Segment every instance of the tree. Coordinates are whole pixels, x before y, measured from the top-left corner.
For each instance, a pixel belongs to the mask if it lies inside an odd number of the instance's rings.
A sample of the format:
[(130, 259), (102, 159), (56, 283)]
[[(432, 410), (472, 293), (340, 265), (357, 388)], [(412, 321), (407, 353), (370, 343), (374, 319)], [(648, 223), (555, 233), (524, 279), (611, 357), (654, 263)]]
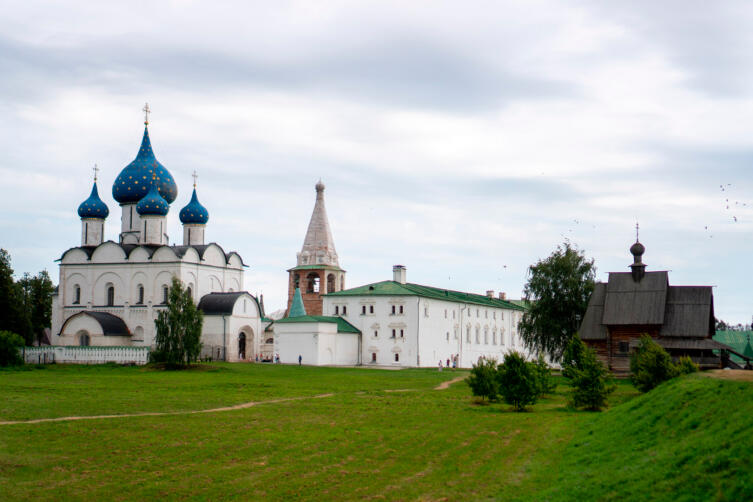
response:
[(583, 252), (566, 241), (547, 258), (529, 267), (528, 280), (524, 288), (524, 298), (530, 305), (519, 324), (519, 332), (527, 347), (534, 352), (547, 353), (551, 360), (559, 361), (567, 344), (578, 328), (578, 323), (585, 312), (594, 286), (595, 270), (594, 261), (586, 258)]
[(0, 249), (0, 330), (6, 330), (21, 335), (23, 339), (30, 343), (32, 339), (31, 322), (28, 312), (25, 307), (23, 290), (19, 283), (14, 282), (9, 253), (5, 249)]
[(669, 354), (648, 335), (644, 334), (641, 338), (640, 344), (631, 355), (630, 366), (632, 383), (642, 392), (646, 392), (654, 388), (660, 384), (676, 376), (676, 369)]
[(201, 344), (200, 340), (203, 322), (203, 314), (194, 304), (191, 295), (177, 278), (173, 277), (172, 283), (168, 295), (167, 308), (159, 313), (155, 323), (157, 332), (155, 339), (156, 349), (152, 355), (154, 362), (164, 362), (171, 366), (183, 366), (197, 360), (201, 349)]
[(563, 353), (562, 361), (563, 375), (569, 380), (572, 390), (570, 397), (570, 403), (573, 407), (586, 409), (594, 411), (598, 411), (606, 407), (608, 395), (615, 390), (615, 386), (611, 383), (608, 370), (598, 359), (594, 351), (586, 346), (578, 336), (574, 334)]
[(469, 377), (465, 380), (471, 389), (473, 395), (492, 401), (496, 400), (499, 395), (499, 384), (497, 376), (497, 360), (485, 358), (481, 357), (477, 363), (473, 365)]
[(51, 323), (52, 295), (54, 288), (51, 280), (47, 271), (43, 270), (36, 276), (30, 276), (27, 272), (18, 283), (22, 290), (24, 308), (28, 315), (30, 324), (31, 340), (25, 340), (29, 345), (34, 340), (40, 346), (44, 335), (44, 329), (50, 327)]
[(552, 375), (551, 369), (545, 360), (543, 355), (540, 354), (536, 361), (532, 363), (535, 371), (538, 385), (538, 393), (539, 397), (554, 393), (556, 387), (556, 383)]
[(23, 360), (19, 351), (24, 347), (24, 340), (17, 334), (7, 331), (0, 331), (0, 367), (23, 364)]
[(537, 376), (537, 372), (533, 363), (527, 362), (523, 356), (517, 352), (513, 351), (505, 355), (503, 363), (498, 366), (498, 376), (500, 392), (506, 403), (512, 405), (516, 411), (522, 411), (529, 405), (534, 404), (538, 399), (540, 390)]

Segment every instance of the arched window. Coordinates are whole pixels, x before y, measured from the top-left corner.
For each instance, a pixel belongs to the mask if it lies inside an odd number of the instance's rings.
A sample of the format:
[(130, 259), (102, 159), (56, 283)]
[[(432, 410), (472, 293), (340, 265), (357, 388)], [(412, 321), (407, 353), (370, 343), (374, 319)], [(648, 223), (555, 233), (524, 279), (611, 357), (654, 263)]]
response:
[(318, 274), (312, 272), (312, 273), (308, 274), (307, 279), (307, 293), (318, 293), (320, 289), (320, 279)]
[(397, 353), (395, 353), (395, 362), (399, 362), (399, 354)]
[(109, 306), (113, 306), (114, 304), (114, 292), (115, 294), (114, 286), (110, 285), (108, 287), (107, 285), (106, 296), (106, 305)]
[(294, 288), (299, 288), (300, 286), (300, 276), (297, 272), (295, 275), (294, 273)]
[(466, 337), (466, 341), (467, 343), (471, 343), (471, 329), (470, 325), (467, 326)]
[(81, 298), (81, 289), (80, 287), (77, 283), (74, 287), (74, 297), (73, 304), (80, 304)]
[(475, 336), (475, 343), (480, 344), (480, 328), (478, 327), (476, 327)]
[(484, 344), (488, 345), (489, 344), (489, 340), (488, 331), (486, 328), (484, 331)]
[(82, 346), (90, 346), (90, 337), (88, 333), (81, 333), (79, 337), (79, 345)]
[(138, 289), (138, 295), (137, 304), (142, 305), (144, 302), (144, 286), (139, 284)]
[(169, 290), (168, 286), (163, 286), (163, 297), (162, 304), (167, 304), (168, 302)]
[(329, 274), (327, 277), (327, 293), (334, 292), (335, 290), (335, 278), (334, 274)]
[[(192, 299), (193, 299), (192, 289), (191, 286), (188, 286), (186, 290), (188, 296)], [(244, 313), (245, 311), (245, 301), (244, 303)], [(232, 292), (232, 289), (229, 291)]]

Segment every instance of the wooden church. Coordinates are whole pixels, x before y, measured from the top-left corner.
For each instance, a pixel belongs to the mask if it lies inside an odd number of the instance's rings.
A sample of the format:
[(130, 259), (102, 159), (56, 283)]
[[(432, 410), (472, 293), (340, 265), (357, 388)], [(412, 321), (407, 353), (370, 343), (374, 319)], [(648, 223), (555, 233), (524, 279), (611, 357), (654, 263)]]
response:
[(734, 352), (732, 348), (712, 339), (715, 331), (714, 304), (712, 286), (670, 286), (667, 271), (647, 272), (642, 258), (646, 248), (638, 240), (629, 248), (634, 259), (630, 272), (609, 272), (608, 281), (596, 283), (578, 334), (586, 345), (594, 349), (602, 362), (615, 374), (627, 374), (630, 370), (630, 354), (639, 343), (642, 335), (648, 334), (675, 359), (685, 355), (689, 356), (703, 369), (730, 366), (729, 353)]

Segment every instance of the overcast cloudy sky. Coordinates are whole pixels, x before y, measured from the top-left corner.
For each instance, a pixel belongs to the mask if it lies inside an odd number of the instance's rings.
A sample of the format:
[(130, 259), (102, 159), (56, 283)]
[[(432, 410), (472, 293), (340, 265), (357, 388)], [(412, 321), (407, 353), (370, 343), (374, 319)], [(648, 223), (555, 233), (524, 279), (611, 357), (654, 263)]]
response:
[(179, 195), (168, 218), (172, 242), (183, 240), (176, 212), (189, 201), (192, 170), (199, 171), (199, 198), (211, 213), (206, 237), (240, 253), (249, 265), (245, 288), (264, 295), (268, 311), (284, 307), (288, 269), (300, 250), (314, 201), (314, 183), (322, 177), (335, 243), (350, 286), (391, 278), (391, 265), (406, 264), (410, 282), (482, 293), (490, 288), (519, 298), (530, 265), (568, 238), (595, 259), (600, 280), (610, 271), (627, 271), (638, 219), (648, 268), (670, 270), (671, 284), (714, 284), (717, 316), (731, 322), (749, 322), (753, 313), (753, 39), (753, 5), (746, 2), (404, 2), (156, 2), (24, 2), (4, 2), (0, 26), (0, 246), (10, 251), (17, 274), (48, 269), (57, 282), (57, 260), (64, 250), (81, 242), (76, 206), (89, 195), (92, 164), (100, 165), (100, 192), (110, 209), (106, 237), (117, 241), (120, 212), (109, 190), (116, 176), (136, 155), (141, 139), (144, 101), (152, 107), (150, 132), (155, 153), (179, 183)]

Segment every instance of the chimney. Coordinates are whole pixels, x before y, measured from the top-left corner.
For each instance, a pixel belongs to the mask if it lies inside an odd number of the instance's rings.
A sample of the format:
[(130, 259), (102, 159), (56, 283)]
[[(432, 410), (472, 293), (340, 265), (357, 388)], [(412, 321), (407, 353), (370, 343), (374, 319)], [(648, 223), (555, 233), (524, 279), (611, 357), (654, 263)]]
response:
[(487, 290), (486, 292), (486, 296), (491, 299), (493, 299), (495, 295), (495, 291), (493, 290)]
[(504, 292), (499, 292), (499, 299), (502, 300), (506, 300), (506, 293)]
[(406, 267), (402, 265), (393, 265), (393, 281), (397, 282), (401, 284), (406, 284)]

